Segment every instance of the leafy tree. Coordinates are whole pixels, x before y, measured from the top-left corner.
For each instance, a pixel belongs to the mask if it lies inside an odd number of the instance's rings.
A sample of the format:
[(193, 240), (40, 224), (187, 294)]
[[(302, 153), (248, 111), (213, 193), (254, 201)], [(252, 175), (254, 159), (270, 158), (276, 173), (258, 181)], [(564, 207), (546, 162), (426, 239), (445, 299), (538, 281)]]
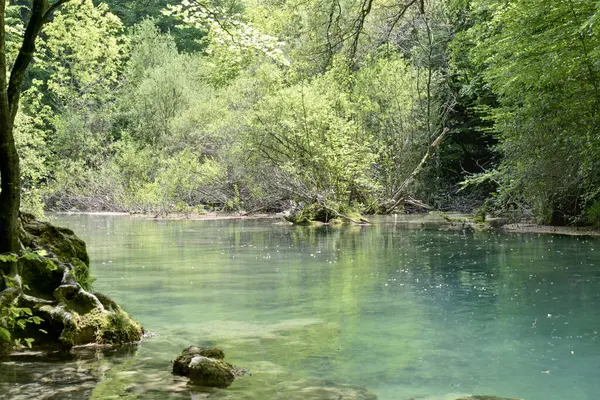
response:
[(292, 197), (299, 200), (310, 201), (320, 196), (336, 202), (348, 203), (351, 199), (361, 197), (360, 192), (370, 186), (370, 171), (375, 158), (369, 147), (372, 137), (350, 118), (345, 115), (344, 111), (345, 94), (336, 83), (336, 79), (331, 77), (338, 71), (334, 71), (330, 74), (315, 80), (280, 89), (271, 95), (267, 95), (257, 106), (252, 125), (246, 138), (251, 150), (260, 160), (280, 168)]
[(155, 0), (151, 1), (143, 0), (130, 0), (126, 1), (118, 0), (96, 0), (95, 5), (107, 4), (111, 12), (118, 16), (126, 27), (132, 27), (142, 22), (146, 19), (153, 19), (161, 32), (171, 34), (179, 50), (186, 52), (191, 52), (202, 51), (205, 46), (203, 39), (206, 34), (205, 30), (199, 29), (181, 24), (174, 18), (161, 13), (167, 6), (173, 2), (169, 0)]
[(600, 159), (598, 155), (598, 115), (600, 100), (598, 64), (594, 60), (593, 50), (600, 46), (600, 37), (588, 21), (596, 15), (596, 7), (593, 2), (578, 0), (547, 2), (539, 0), (521, 0), (508, 3), (501, 1), (473, 1), (478, 21), (469, 31), (474, 44), (471, 53), (474, 63), (481, 67), (482, 75), (498, 99), (498, 106), (490, 111), (501, 142), (499, 147), (505, 159), (498, 169), (487, 175), (499, 182), (498, 204), (502, 207), (514, 207), (529, 206), (540, 221), (548, 223), (576, 222), (576, 217), (598, 200), (598, 170)]
[(43, 70), (47, 75), (45, 82), (33, 82), (45, 95), (50, 97), (48, 103), (61, 109), (71, 109), (81, 112), (91, 109), (96, 109), (114, 99), (114, 93), (117, 86), (125, 54), (125, 41), (122, 23), (114, 14), (110, 13), (107, 4), (101, 3), (96, 7), (91, 0), (68, 3), (55, 15), (52, 22), (46, 27), (36, 60), (36, 67)]

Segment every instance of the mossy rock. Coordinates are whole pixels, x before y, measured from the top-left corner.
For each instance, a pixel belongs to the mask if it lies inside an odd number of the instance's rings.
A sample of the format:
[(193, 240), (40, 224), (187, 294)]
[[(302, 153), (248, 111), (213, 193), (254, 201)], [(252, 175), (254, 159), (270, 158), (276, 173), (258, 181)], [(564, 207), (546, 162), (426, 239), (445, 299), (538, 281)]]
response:
[(233, 366), (225, 361), (201, 356), (195, 356), (191, 361), (189, 365), (189, 373), (188, 377), (191, 383), (202, 386), (224, 388), (230, 386), (233, 382), (235, 378), (235, 374)]
[(49, 252), (49, 258), (53, 258), (62, 263), (72, 264), (78, 282), (87, 290), (90, 282), (89, 269), (90, 261), (87, 252), (85, 242), (76, 236), (72, 230), (65, 228), (54, 226), (47, 222), (36, 220), (31, 214), (20, 213), (21, 229), (20, 239), (23, 246), (29, 249), (34, 250), (42, 249)]
[(22, 279), (28, 285), (24, 289), (25, 293), (44, 299), (54, 299), (54, 291), (60, 286), (63, 279), (64, 269), (51, 259), (40, 257), (34, 258), (24, 258), (19, 261), (19, 272)]
[(183, 350), (182, 354), (178, 356), (173, 365), (173, 374), (183, 376), (189, 376), (189, 364), (194, 356), (202, 356), (215, 359), (222, 360), (224, 359), (224, 352), (220, 349), (212, 347), (206, 347), (190, 346)]
[(294, 204), (292, 208), (288, 210), (283, 214), (285, 219), (290, 222), (297, 225), (303, 225), (342, 224), (351, 220), (358, 221), (357, 223), (369, 223), (357, 211), (346, 206), (340, 207), (337, 211), (333, 208), (327, 207), (319, 203), (304, 204), (304, 203)]
[(27, 324), (24, 329), (14, 329), (11, 333), (12, 339), (34, 339), (33, 346), (39, 348), (69, 348), (75, 345), (93, 344), (116, 345), (140, 341), (143, 334), (143, 328), (135, 321), (112, 300), (105, 295), (89, 292), (89, 259), (84, 242), (68, 229), (55, 227), (45, 222), (37, 221), (27, 214), (21, 214), (21, 242), (27, 250), (18, 260), (19, 287), (0, 289), (0, 298), (7, 302), (16, 302), (15, 306), (31, 310), (37, 324), (31, 323)]
[(224, 388), (229, 386), (234, 380), (236, 376), (236, 371), (234, 366), (224, 361), (224, 355), (223, 351), (217, 348), (190, 346), (184, 350), (180, 356), (178, 356), (173, 365), (173, 374), (188, 377), (191, 383), (202, 386)]

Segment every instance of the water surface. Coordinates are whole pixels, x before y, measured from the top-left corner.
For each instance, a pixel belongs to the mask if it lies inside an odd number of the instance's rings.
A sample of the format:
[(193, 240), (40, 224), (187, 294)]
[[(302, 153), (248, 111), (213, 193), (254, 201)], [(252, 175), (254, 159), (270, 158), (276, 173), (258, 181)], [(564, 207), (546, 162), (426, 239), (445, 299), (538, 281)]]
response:
[[(114, 298), (156, 336), (145, 340), (139, 348), (83, 355), (73, 359), (15, 363), (0, 365), (0, 398), (83, 398), (198, 399), (307, 399), (368, 398), (366, 391), (376, 394), (379, 400), (405, 400), (413, 398), (447, 399), (459, 394), (490, 394), (534, 400), (599, 399), (600, 358), (600, 239), (546, 235), (483, 233), (410, 229), (393, 218), (385, 218), (368, 227), (293, 227), (276, 220), (185, 221), (153, 221), (120, 216), (59, 216), (55, 223), (72, 228), (87, 242), (95, 278), (94, 288)], [(189, 388), (184, 380), (170, 376), (170, 363), (183, 348), (191, 344), (217, 345), (225, 350), (228, 361), (247, 368), (252, 374), (239, 379), (227, 390)]]

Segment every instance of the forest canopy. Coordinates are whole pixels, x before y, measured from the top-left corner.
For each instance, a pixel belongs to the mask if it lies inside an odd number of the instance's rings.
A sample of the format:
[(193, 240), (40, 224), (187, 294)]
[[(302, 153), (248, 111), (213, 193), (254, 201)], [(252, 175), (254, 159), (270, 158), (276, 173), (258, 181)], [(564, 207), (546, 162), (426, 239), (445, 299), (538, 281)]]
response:
[[(232, 212), (281, 211), (293, 204), (319, 202), (335, 209), (378, 213), (413, 208), (503, 213), (517, 220), (524, 218), (555, 224), (600, 224), (599, 39), (599, 3), (582, 0), (401, 0), (299, 0), (151, 1), (67, 1), (41, 33), (36, 55), (26, 76), (14, 131), (21, 162), (22, 208), (38, 214), (45, 210), (120, 211), (155, 213), (194, 212), (215, 209)], [(8, 63), (13, 62), (28, 14), (28, 2), (16, 0), (6, 8)]]

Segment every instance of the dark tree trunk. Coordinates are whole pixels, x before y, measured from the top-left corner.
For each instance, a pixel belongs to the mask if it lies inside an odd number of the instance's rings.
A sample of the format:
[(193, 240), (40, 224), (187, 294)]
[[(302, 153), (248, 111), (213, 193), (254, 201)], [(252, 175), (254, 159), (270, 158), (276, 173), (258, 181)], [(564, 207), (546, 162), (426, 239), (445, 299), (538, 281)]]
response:
[(46, 0), (31, 0), (30, 17), (25, 30), (21, 47), (10, 71), (6, 59), (5, 46), (6, 34), (4, 17), (7, 0), (0, 0), (0, 181), (0, 253), (18, 252), (20, 248), (18, 236), (20, 199), (20, 165), (13, 134), (13, 127), (19, 104), (21, 86), (27, 69), (33, 58), (35, 50), (35, 42), (44, 24), (49, 21), (54, 11), (69, 0), (58, 0), (51, 4)]
[(1, 182), (0, 189), (0, 254), (18, 251), (18, 215), (20, 203), (20, 182), (19, 161), (13, 137), (13, 120), (8, 92), (7, 65), (5, 50), (5, 23), (4, 18), (6, 0), (0, 0), (0, 178)]
[(4, 113), (0, 113), (0, 171), (1, 181), (0, 204), (0, 254), (10, 252), (16, 252), (20, 250), (18, 239), (18, 216), (20, 205), (20, 170), (19, 159), (13, 138), (12, 124)]

